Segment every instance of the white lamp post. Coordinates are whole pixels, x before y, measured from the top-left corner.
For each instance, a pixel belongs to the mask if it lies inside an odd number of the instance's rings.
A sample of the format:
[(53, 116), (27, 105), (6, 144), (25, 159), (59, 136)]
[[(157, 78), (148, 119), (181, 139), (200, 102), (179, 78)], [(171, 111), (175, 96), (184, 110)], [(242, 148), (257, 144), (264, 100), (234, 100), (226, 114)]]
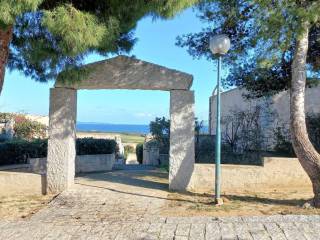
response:
[(212, 53), (218, 57), (218, 68), (217, 85), (216, 90), (217, 88), (217, 95), (216, 118), (216, 132), (215, 155), (215, 200), (216, 204), (221, 205), (223, 204), (220, 194), (221, 190), (221, 152), (221, 121), (220, 92), (221, 74), (221, 70), (222, 56), (226, 54), (230, 48), (230, 40), (228, 36), (224, 34), (216, 35), (210, 38), (210, 49)]

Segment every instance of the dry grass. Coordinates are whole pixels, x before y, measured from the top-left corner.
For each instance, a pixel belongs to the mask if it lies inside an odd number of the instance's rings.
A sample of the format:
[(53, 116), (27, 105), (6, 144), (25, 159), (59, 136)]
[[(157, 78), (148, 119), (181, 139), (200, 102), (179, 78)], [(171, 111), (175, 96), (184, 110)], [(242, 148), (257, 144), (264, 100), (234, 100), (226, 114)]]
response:
[(209, 194), (183, 194), (171, 193), (168, 197), (170, 201), (163, 210), (164, 215), (177, 216), (233, 216), (262, 215), (285, 214), (320, 214), (320, 209), (307, 209), (302, 207), (304, 203), (305, 203), (311, 199), (312, 195), (309, 189), (298, 189), (269, 190), (271, 189), (258, 193), (252, 193), (248, 192), (242, 193), (230, 193), (223, 195), (224, 205), (220, 206), (216, 206), (214, 203), (214, 196)]
[(79, 138), (88, 137), (99, 138), (103, 138), (114, 139), (116, 135), (117, 136), (120, 137), (122, 141), (122, 143), (133, 144), (143, 143), (145, 138), (143, 134), (127, 133), (116, 133), (98, 132), (84, 132), (78, 131), (77, 133), (77, 137)]
[(32, 195), (18, 194), (14, 194), (16, 195), (4, 196), (0, 196), (0, 219), (12, 219), (25, 218), (29, 217), (40, 210), (41, 209), (47, 206), (48, 203), (52, 200), (53, 196), (51, 195), (45, 195), (47, 196), (39, 195)]

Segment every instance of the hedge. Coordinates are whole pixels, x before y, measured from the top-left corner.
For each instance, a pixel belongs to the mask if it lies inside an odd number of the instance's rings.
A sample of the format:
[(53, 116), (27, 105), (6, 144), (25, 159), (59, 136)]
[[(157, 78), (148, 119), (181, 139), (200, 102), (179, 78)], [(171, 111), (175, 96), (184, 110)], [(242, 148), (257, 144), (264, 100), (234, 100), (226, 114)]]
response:
[(30, 142), (23, 140), (19, 140), (15, 141), (11, 141), (0, 143), (0, 165), (21, 164), (27, 163), (27, 159), (29, 158), (33, 158), (44, 157), (47, 155), (47, 141), (45, 140), (38, 140)]
[[(39, 158), (46, 157), (47, 153), (47, 140), (35, 140), (31, 141), (21, 140), (13, 140), (1, 143), (0, 144), (0, 165), (21, 164), (27, 163), (28, 158)], [(83, 155), (106, 154), (110, 154), (115, 152), (116, 144), (115, 140), (103, 139), (84, 138), (76, 140), (76, 149), (77, 155)]]
[(115, 153), (116, 146), (116, 142), (114, 140), (104, 139), (84, 138), (80, 139), (77, 139), (76, 146), (77, 155), (86, 155), (105, 154), (110, 154)]
[(141, 144), (137, 144), (136, 148), (136, 152), (137, 160), (139, 163), (140, 164), (144, 163), (143, 162), (143, 144), (139, 143)]

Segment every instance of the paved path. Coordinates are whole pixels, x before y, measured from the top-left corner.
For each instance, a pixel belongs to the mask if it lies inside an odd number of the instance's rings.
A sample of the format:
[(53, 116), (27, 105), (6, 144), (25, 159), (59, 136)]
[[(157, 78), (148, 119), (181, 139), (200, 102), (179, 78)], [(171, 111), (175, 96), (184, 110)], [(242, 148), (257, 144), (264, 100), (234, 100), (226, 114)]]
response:
[(137, 160), (136, 154), (134, 153), (128, 153), (127, 160), (126, 159), (126, 164), (139, 164), (139, 162)]
[(291, 240), (320, 239), (320, 216), (286, 216), (218, 218), (212, 217), (166, 217), (161, 215), (162, 208), (167, 200), (166, 183), (156, 181), (161, 173), (154, 172), (154, 181), (144, 178), (144, 174), (132, 170), (128, 179), (128, 171), (117, 171), (112, 173), (98, 174), (92, 174), (78, 178), (75, 189), (62, 193), (50, 203), (48, 207), (42, 210), (28, 219), (14, 222), (0, 220), (0, 240), (23, 239), (76, 239), (114, 239), (118, 240), (133, 239), (173, 239), (177, 240), (198, 239), (206, 240), (223, 239), (227, 240), (240, 239), (262, 240), (267, 239), (287, 239)]

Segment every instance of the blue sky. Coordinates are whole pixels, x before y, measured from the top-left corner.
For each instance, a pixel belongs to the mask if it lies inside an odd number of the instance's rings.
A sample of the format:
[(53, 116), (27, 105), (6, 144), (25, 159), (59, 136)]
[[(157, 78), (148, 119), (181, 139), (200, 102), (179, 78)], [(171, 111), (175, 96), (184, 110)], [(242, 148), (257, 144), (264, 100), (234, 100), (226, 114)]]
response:
[[(199, 119), (207, 121), (208, 117), (209, 97), (216, 83), (216, 72), (214, 64), (204, 59), (199, 60), (195, 60), (183, 49), (175, 46), (175, 40), (178, 35), (198, 31), (205, 27), (196, 16), (196, 14), (192, 9), (188, 9), (171, 20), (158, 20), (154, 21), (149, 17), (143, 19), (139, 22), (135, 32), (138, 39), (137, 43), (130, 54), (142, 60), (149, 61), (166, 67), (184, 71), (193, 75), (194, 79), (192, 90), (195, 90), (196, 111), (196, 115)], [(169, 92), (155, 91), (129, 90), (82, 90), (78, 92), (78, 121), (87, 122), (121, 123), (138, 124), (147, 124), (157, 116), (169, 116)], [(45, 83), (40, 83), (25, 77), (20, 73), (16, 71), (11, 72), (7, 71), (6, 73), (4, 89), (0, 99), (0, 112), (23, 112), (33, 114), (48, 115), (49, 103), (49, 88), (53, 86), (53, 82)], [(85, 62), (91, 62), (103, 59), (95, 55), (90, 55)]]

